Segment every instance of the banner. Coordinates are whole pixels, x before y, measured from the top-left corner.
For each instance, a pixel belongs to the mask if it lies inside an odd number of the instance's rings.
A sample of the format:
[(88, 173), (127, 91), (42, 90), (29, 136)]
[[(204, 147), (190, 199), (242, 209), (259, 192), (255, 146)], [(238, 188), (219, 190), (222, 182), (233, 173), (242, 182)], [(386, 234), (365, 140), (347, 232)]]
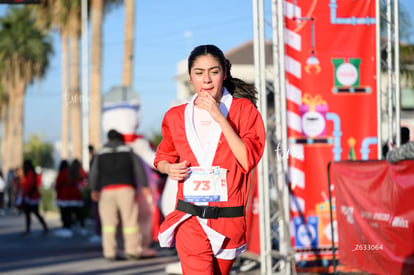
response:
[(375, 0), (310, 0), (308, 1), (285, 1), (285, 55), (287, 87), (287, 113), (289, 169), (289, 178), (291, 189), (291, 228), (292, 244), (296, 251), (297, 261), (322, 260), (323, 264), (328, 264), (323, 260), (332, 258), (332, 231), (329, 211), (327, 167), (329, 161), (377, 159), (377, 128), (376, 43)]
[(373, 274), (400, 274), (405, 275), (414, 274), (414, 160), (406, 161), (391, 165), (384, 161), (346, 162), (333, 162), (330, 166), (330, 180), (335, 185), (339, 244), (339, 255), (341, 264)]

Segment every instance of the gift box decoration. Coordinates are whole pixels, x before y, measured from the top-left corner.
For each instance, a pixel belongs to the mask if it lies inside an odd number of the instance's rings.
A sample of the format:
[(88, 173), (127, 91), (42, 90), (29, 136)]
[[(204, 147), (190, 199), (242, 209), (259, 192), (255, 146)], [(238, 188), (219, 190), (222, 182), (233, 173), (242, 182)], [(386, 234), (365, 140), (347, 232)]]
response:
[(302, 104), (299, 108), (301, 116), (302, 136), (314, 138), (317, 137), (326, 136), (326, 114), (328, 110), (328, 106), (326, 101), (319, 95), (312, 96), (306, 92), (302, 98)]

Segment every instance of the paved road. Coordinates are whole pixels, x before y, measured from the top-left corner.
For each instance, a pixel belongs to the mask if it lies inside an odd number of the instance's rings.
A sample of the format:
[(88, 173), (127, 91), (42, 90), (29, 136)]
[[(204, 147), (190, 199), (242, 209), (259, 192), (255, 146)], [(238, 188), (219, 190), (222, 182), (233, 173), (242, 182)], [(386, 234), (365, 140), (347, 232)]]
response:
[[(83, 236), (75, 233), (72, 238), (64, 238), (56, 236), (56, 232), (60, 226), (59, 218), (55, 215), (46, 215), (46, 220), (51, 230), (47, 236), (43, 235), (41, 228), (36, 218), (32, 216), (32, 234), (27, 237), (21, 235), (24, 228), (24, 215), (8, 214), (4, 216), (0, 216), (0, 274), (5, 274), (10, 275), (14, 274), (23, 275), (40, 274), (44, 275), (59, 274), (135, 274), (162, 275), (166, 275), (165, 268), (169, 263), (177, 262), (178, 258), (173, 251), (163, 249), (159, 251), (159, 256), (151, 259), (144, 259), (137, 261), (127, 261), (109, 262), (102, 257), (101, 247), (100, 243), (93, 243), (89, 242), (89, 235)], [(257, 267), (255, 271), (243, 272), (234, 271), (233, 274), (248, 274), (252, 275), (259, 274)], [(93, 231), (93, 226), (89, 224), (88, 229), (90, 235)]]

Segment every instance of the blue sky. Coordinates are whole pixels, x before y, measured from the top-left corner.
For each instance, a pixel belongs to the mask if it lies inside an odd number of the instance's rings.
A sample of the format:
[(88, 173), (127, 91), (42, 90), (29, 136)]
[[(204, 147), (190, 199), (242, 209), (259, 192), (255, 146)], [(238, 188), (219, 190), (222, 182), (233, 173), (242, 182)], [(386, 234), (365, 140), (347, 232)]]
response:
[[(220, 0), (202, 1), (182, 0), (184, 1), (137, 1), (136, 6), (135, 58), (134, 67), (133, 88), (140, 94), (142, 105), (142, 122), (137, 132), (148, 136), (160, 130), (161, 121), (164, 114), (168, 109), (176, 94), (176, 85), (174, 80), (177, 63), (181, 60), (186, 58), (192, 48), (199, 44), (212, 43), (217, 45), (225, 51), (237, 46), (253, 38), (252, 16), (251, 1), (229, 0), (224, 1)], [(25, 120), (25, 135), (32, 133), (41, 135), (46, 140), (55, 141), (60, 139), (61, 123), (61, 69), (60, 40), (56, 34), (54, 40), (55, 54), (52, 60), (51, 67), (44, 80), (34, 84), (27, 90)], [(106, 13), (104, 26), (103, 81), (103, 93), (107, 92), (113, 86), (120, 85), (122, 76), (124, 9), (122, 5)]]
[[(154, 132), (159, 131), (162, 118), (176, 96), (176, 85), (174, 80), (177, 63), (188, 56), (191, 49), (197, 45), (209, 43), (216, 45), (227, 51), (241, 44), (253, 39), (252, 8), (252, 0), (213, 0), (205, 1), (182, 0), (178, 1), (137, 1), (136, 8), (135, 53), (133, 87), (140, 95), (142, 106), (141, 112), (142, 122), (137, 132), (149, 137)], [(40, 135), (44, 140), (54, 142), (60, 139), (61, 125), (61, 64), (60, 41), (57, 35), (53, 35), (55, 53), (51, 61), (50, 68), (44, 80), (33, 83), (27, 90), (25, 114), (25, 136), (32, 134)], [(122, 74), (124, 9), (121, 5), (106, 14), (104, 26), (103, 73), (103, 93), (107, 92), (110, 88), (121, 83)], [(414, 20), (414, 0), (400, 0), (402, 7), (406, 8)], [(267, 22), (266, 33), (270, 33), (270, 18), (271, 0), (265, 0), (265, 10)], [(4, 11), (6, 5), (0, 5), (0, 16)]]

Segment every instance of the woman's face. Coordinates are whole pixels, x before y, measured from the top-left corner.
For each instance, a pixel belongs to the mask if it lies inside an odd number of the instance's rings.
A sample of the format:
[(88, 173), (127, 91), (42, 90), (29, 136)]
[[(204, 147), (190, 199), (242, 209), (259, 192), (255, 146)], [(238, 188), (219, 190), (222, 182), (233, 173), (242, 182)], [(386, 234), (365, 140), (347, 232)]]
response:
[(220, 100), (222, 95), (221, 91), (225, 74), (223, 69), (219, 62), (216, 58), (209, 54), (207, 55), (202, 55), (195, 59), (189, 75), (190, 81), (198, 95), (203, 91), (209, 93), (218, 103)]

